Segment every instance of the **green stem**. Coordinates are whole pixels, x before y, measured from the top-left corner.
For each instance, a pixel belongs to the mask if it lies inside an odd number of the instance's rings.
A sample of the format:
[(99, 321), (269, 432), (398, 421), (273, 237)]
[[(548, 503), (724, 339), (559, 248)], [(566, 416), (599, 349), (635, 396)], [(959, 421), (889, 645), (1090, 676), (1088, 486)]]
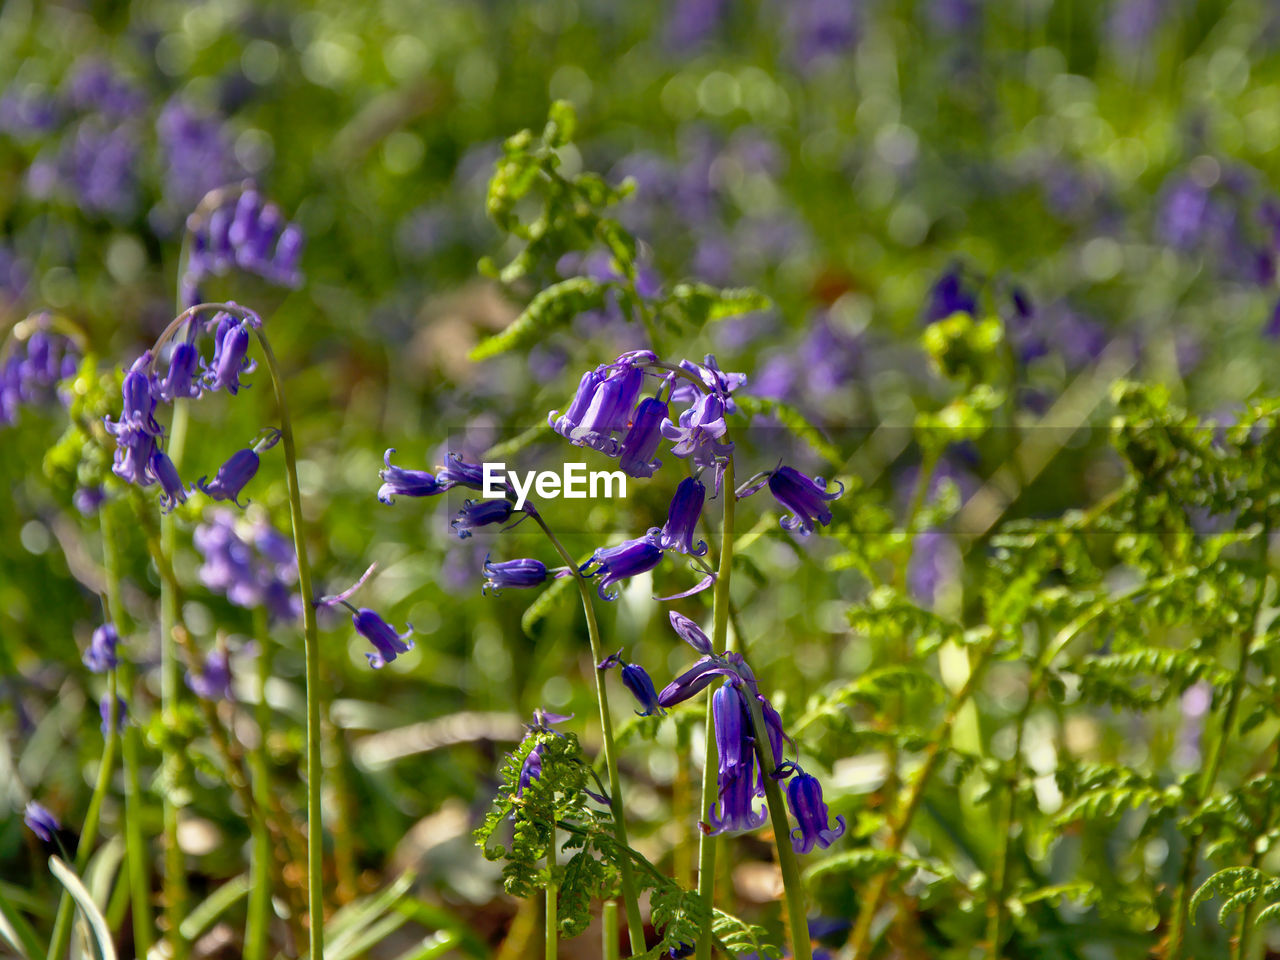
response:
[[(270, 834), (264, 822), (254, 820), (251, 882), (246, 923), (244, 953), (245, 960), (264, 960), (268, 954), (272, 895), (271, 876), (272, 848)], [(271, 792), (269, 756), (267, 746), (271, 712), (266, 697), (266, 685), (271, 676), (271, 649), (267, 615), (264, 607), (260, 606), (253, 610), (254, 630), (258, 645), (257, 667), (258, 695), (255, 711), (258, 738), (249, 754), (253, 779), (252, 789), (256, 805), (263, 811), (268, 809)]]
[[(603, 749), (609, 781), (610, 803), (616, 841), (622, 848), (629, 847), (612, 724), (604, 678), (600, 670), (593, 670), (599, 711), (601, 720)], [(579, 590), (586, 620), (593, 663), (600, 663), (604, 657), (599, 627), (591, 598), (590, 587), (575, 561), (538, 512), (531, 515), (564, 561), (572, 571)], [(646, 950), (643, 922), (640, 914), (631, 864), (624, 857), (620, 864), (621, 890), (627, 917), (629, 942), (633, 953), (639, 955)]]
[(546, 865), (548, 873), (548, 879), (545, 891), (545, 960), (556, 960), (558, 945), (557, 888), (555, 876), (556, 862), (556, 828), (552, 824), (550, 841), (546, 852)]
[[(172, 957), (176, 960), (185, 960), (191, 947), (179, 931), (187, 910), (188, 894), (183, 853), (178, 843), (179, 810), (169, 789), (161, 794), (164, 853), (163, 889), (167, 932), (172, 942)], [(180, 670), (175, 646), (174, 631), (179, 621), (177, 592), (169, 579), (162, 577), (160, 587), (161, 712), (166, 729), (177, 729), (177, 704), (180, 688)], [(176, 468), (180, 470), (189, 418), (188, 402), (176, 399), (171, 423), (168, 453)], [(160, 548), (165, 558), (171, 559), (174, 553), (175, 529), (172, 513), (163, 513), (160, 522)], [(166, 780), (173, 781), (182, 759), (168, 751), (170, 741), (166, 737), (162, 767), (167, 773)]]
[(297, 471), (297, 457), (293, 432), (283, 388), (283, 378), (269, 342), (261, 328), (255, 326), (254, 330), (261, 345), (273, 386), (280, 420), (281, 438), (285, 461), (292, 530), (299, 572), (299, 586), (303, 606), (307, 716), (307, 756), (306, 760), (307, 800), (308, 903), (310, 943), (309, 960), (323, 960), (324, 917), (323, 902), (323, 832), (321, 798), (322, 762), (321, 758), (320, 673), (318, 634), (309, 562), (303, 532), (303, 517)]
[[(713, 595), (713, 649), (718, 654), (724, 654), (728, 647), (728, 630), (730, 610), (730, 580), (733, 554), (736, 499), (734, 462), (731, 456), (726, 463), (722, 484), (723, 514), (718, 569)], [(714, 899), (715, 869), (718, 837), (703, 832), (699, 839), (698, 896), (703, 916), (708, 918), (696, 945), (696, 960), (710, 960), (713, 936), (710, 921)], [(715, 741), (711, 698), (707, 697), (705, 736), (705, 754), (700, 811), (705, 815), (715, 800), (716, 792), (715, 770), (718, 764), (718, 755)]]
[[(155, 940), (150, 907), (150, 863), (141, 828), (143, 803), (139, 768), (140, 738), (138, 724), (128, 724), (123, 735), (122, 757), (125, 774), (125, 815), (124, 828), (129, 877), (135, 948), (138, 956), (146, 957)], [(104, 503), (99, 512), (108, 609), (109, 617), (123, 637), (128, 633), (120, 590), (119, 568), (111, 516), (112, 503)], [(136, 703), (131, 694), (133, 687), (132, 667), (125, 661), (118, 670), (118, 686), (130, 694), (130, 702)]]
[[(77, 875), (83, 875), (95, 840), (102, 806), (110, 785), (118, 736), (117, 731), (117, 685), (116, 670), (108, 670), (106, 695), (108, 705), (107, 730), (97, 778), (84, 821), (76, 852), (74, 864)], [(60, 897), (48, 953), (49, 960), (55, 960), (65, 955), (69, 942), (73, 912), (73, 902), (65, 889)]]
[(606, 901), (602, 907), (602, 960), (619, 960), (619, 925), (617, 905), (615, 901)]
[(812, 960), (812, 949), (808, 926), (804, 888), (795, 852), (789, 840), (790, 826), (782, 794), (777, 782), (771, 774), (781, 764), (782, 758), (774, 755), (759, 700), (748, 693), (746, 697), (751, 714), (755, 736), (756, 754), (762, 770), (767, 802), (783, 884), (792, 943), (793, 960)]

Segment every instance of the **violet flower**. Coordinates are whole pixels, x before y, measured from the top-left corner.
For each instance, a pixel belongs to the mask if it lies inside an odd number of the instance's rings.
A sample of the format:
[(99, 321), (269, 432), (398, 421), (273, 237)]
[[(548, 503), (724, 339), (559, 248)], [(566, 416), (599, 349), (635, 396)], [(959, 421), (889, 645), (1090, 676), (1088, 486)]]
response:
[(195, 486), (215, 501), (230, 501), (242, 509), (246, 504), (239, 503), (238, 498), (243, 489), (256, 474), (260, 464), (259, 454), (253, 449), (247, 448), (236, 452), (219, 468), (213, 481), (207, 483), (204, 475), (197, 480)]
[(472, 536), (472, 531), (477, 528), (488, 525), (505, 523), (510, 517), (513, 511), (513, 505), (507, 499), (486, 499), (480, 500), (468, 499), (450, 523), (459, 539), (466, 539)]
[(635, 712), (640, 716), (662, 715), (664, 711), (660, 703), (652, 680), (642, 666), (624, 661), (620, 651), (607, 657), (596, 666), (600, 670), (607, 670), (614, 666), (620, 667), (622, 681), (643, 709)]
[(104, 673), (119, 665), (117, 650), (120, 637), (114, 624), (106, 623), (96, 628), (92, 635), (90, 644), (83, 655), (83, 663), (92, 673)]
[(46, 808), (35, 800), (27, 802), (24, 812), (24, 821), (37, 837), (47, 843), (54, 842), (56, 835), (61, 829), (61, 825), (57, 818)]
[(477, 490), (484, 490), (483, 465), (476, 463), (465, 462), (460, 453), (450, 453), (448, 458), (451, 462), (440, 470), (438, 477), (442, 490), (446, 490), (456, 486), (463, 486)]
[(541, 778), (542, 770), (542, 757), (545, 746), (541, 743), (537, 743), (526, 756), (521, 768), (516, 795), (518, 799), (522, 798), (524, 791), (532, 782)]
[(662, 439), (661, 428), (669, 413), (668, 405), (657, 398), (645, 398), (635, 411), (632, 423), (623, 440), (619, 451), (621, 469), (629, 476), (648, 479), (661, 465), (661, 461), (652, 458), (656, 452)]
[(379, 471), (379, 475), (383, 482), (377, 493), (378, 501), (392, 505), (394, 496), (422, 497), (435, 495), (447, 489), (434, 475), (426, 471), (413, 470), (394, 466), (390, 463), (390, 456), (395, 452), (395, 448), (388, 448), (384, 454), (385, 468)]
[(796, 766), (795, 773), (788, 784), (787, 799), (792, 815), (799, 825), (791, 831), (793, 848), (797, 854), (807, 854), (815, 845), (825, 848), (845, 833), (846, 823), (843, 815), (836, 818), (837, 827), (830, 827), (827, 806), (823, 799), (821, 784), (816, 778)]
[(827, 492), (825, 483), (821, 477), (810, 478), (794, 468), (783, 465), (768, 475), (767, 484), (771, 492), (783, 507), (790, 511), (791, 515), (780, 519), (781, 528), (803, 535), (812, 533), (815, 522), (826, 526), (832, 521), (832, 514), (825, 504), (841, 496), (844, 489), (840, 482), (836, 481), (838, 488), (835, 492)]
[(352, 615), (352, 621), (357, 631), (374, 645), (376, 653), (365, 653), (372, 668), (378, 669), (396, 659), (399, 654), (407, 652), (413, 648), (413, 642), (408, 640), (413, 631), (412, 624), (407, 625), (405, 634), (399, 634), (375, 612), (368, 608), (361, 608)]
[(682, 480), (678, 485), (670, 505), (666, 524), (661, 528), (654, 527), (648, 531), (647, 536), (652, 542), (663, 549), (694, 556), (704, 556), (709, 548), (704, 540), (699, 540), (695, 546), (693, 540), (705, 500), (705, 485), (691, 477)]
[(526, 588), (537, 586), (545, 582), (548, 576), (547, 568), (541, 561), (529, 558), (516, 559), (494, 563), (486, 556), (482, 569), (487, 579), (482, 586), (482, 593), (487, 593), (491, 588), (496, 595), (501, 589), (509, 587)]
[(610, 588), (621, 581), (651, 570), (658, 565), (663, 556), (663, 550), (645, 538), (636, 538), (612, 547), (597, 549), (588, 561), (581, 566), (580, 571), (588, 578), (598, 575), (601, 577), (597, 591), (603, 600), (617, 600), (621, 589), (610, 591)]
[(736, 682), (727, 679), (712, 695), (712, 710), (715, 736), (719, 761), (719, 779), (722, 784), (726, 784), (750, 768), (754, 739), (751, 735), (752, 726), (748, 709)]
[(737, 775), (720, 781), (720, 789), (718, 799), (708, 812), (708, 825), (702, 828), (709, 835), (744, 832), (757, 829), (766, 821), (767, 813), (766, 808), (754, 809), (754, 804), (757, 794), (754, 782), (754, 753), (748, 745), (741, 752), (744, 758)]
[(193, 343), (181, 342), (174, 347), (170, 357), (167, 375), (159, 384), (158, 393), (160, 399), (166, 403), (182, 398), (193, 399), (200, 397), (202, 391), (196, 373), (200, 358), (198, 349)]
[(669, 620), (673, 629), (681, 639), (690, 645), (699, 653), (705, 656), (711, 655), (713, 651), (712, 642), (693, 620), (673, 610), (669, 614)]
[(189, 673), (186, 679), (187, 685), (198, 697), (208, 700), (231, 699), (232, 693), (229, 655), (225, 649), (215, 649), (208, 654), (198, 673), (193, 671)]
[(160, 483), (162, 490), (161, 502), (166, 512), (169, 512), (181, 503), (185, 503), (187, 499), (187, 492), (173, 462), (163, 450), (153, 448), (149, 469), (152, 476)]
[(249, 322), (223, 314), (216, 331), (215, 351), (211, 363), (205, 368), (204, 381), (205, 387), (211, 391), (222, 389), (233, 395), (237, 394), (242, 385), (238, 379), (241, 375), (253, 372), (256, 368), (256, 362), (246, 357), (250, 341)]

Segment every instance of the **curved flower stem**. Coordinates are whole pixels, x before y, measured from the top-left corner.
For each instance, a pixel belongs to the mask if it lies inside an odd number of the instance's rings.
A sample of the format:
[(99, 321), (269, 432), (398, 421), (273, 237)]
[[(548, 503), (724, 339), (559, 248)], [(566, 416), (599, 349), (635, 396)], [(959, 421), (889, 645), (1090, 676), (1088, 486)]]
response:
[[(777, 782), (769, 772), (763, 774), (767, 803), (783, 884), (792, 943), (792, 957), (796, 960), (812, 960), (812, 948), (807, 921), (807, 909), (803, 884), (796, 854), (790, 842), (790, 825), (781, 791)], [(775, 771), (783, 758), (774, 755), (759, 699), (748, 694), (745, 698), (750, 709), (755, 735), (755, 747), (761, 771)]]
[(554, 823), (551, 828), (551, 835), (546, 855), (546, 864), (548, 872), (548, 880), (545, 890), (545, 960), (556, 960), (558, 947), (557, 894), (557, 885), (555, 877), (556, 861), (556, 831)]
[[(601, 722), (603, 747), (609, 783), (609, 796), (616, 840), (622, 848), (628, 847), (624, 808), (611, 718), (604, 679), (600, 671), (593, 670)], [(591, 598), (590, 588), (578, 565), (549, 527), (540, 513), (535, 510), (529, 513), (542, 530), (571, 571), (579, 590), (586, 619), (593, 663), (599, 663), (604, 657), (599, 628)], [(624, 858), (620, 863), (622, 895), (627, 918), (629, 942), (633, 953), (637, 955), (644, 953), (646, 948), (643, 924), (636, 895), (634, 879), (630, 862)]]
[[(172, 798), (172, 791), (166, 790), (162, 792), (162, 828), (164, 843), (164, 862), (163, 885), (167, 934), (172, 943), (172, 957), (176, 960), (186, 960), (190, 946), (180, 932), (181, 924), (186, 915), (188, 895), (184, 857), (178, 841), (179, 811)], [(161, 711), (166, 729), (176, 729), (180, 674), (174, 632), (179, 624), (179, 599), (170, 578), (161, 577), (160, 590)], [(180, 399), (174, 401), (168, 453), (176, 469), (180, 470), (189, 418), (188, 402)], [(162, 513), (160, 524), (160, 550), (168, 562), (172, 562), (174, 550), (174, 518), (171, 512)], [(182, 762), (166, 749), (162, 765), (172, 773)]]
[[(117, 677), (115, 668), (108, 671), (106, 698), (108, 706), (106, 722), (107, 730), (97, 778), (84, 820), (74, 862), (76, 874), (82, 876), (95, 840), (102, 804), (110, 785), (118, 737)], [(50, 960), (65, 956), (69, 944), (73, 906), (69, 893), (65, 889), (60, 897), (48, 953)]]
[[(134, 941), (137, 954), (144, 957), (150, 952), (154, 939), (150, 903), (150, 876), (148, 851), (142, 833), (142, 796), (139, 760), (140, 735), (138, 727), (130, 723), (123, 734), (122, 757), (125, 774), (125, 808), (124, 829), (128, 868)], [(99, 513), (108, 613), (122, 635), (126, 632), (114, 530), (111, 521), (112, 503), (103, 503)], [(123, 664), (118, 670), (117, 682), (124, 691), (132, 692), (132, 668)]]
[[(730, 578), (732, 565), (736, 500), (734, 462), (731, 455), (726, 464), (722, 483), (723, 513), (718, 569), (713, 595), (713, 649), (718, 655), (727, 651), (730, 608)], [(707, 921), (696, 945), (696, 960), (710, 960), (713, 936), (710, 920), (714, 899), (715, 868), (718, 837), (703, 832), (699, 841), (698, 874), (698, 898)], [(704, 816), (715, 799), (716, 787), (717, 748), (715, 741), (711, 698), (707, 697), (705, 735), (705, 754), (700, 811)]]
[(294, 436), (283, 388), (283, 378), (270, 344), (260, 326), (255, 326), (254, 331), (262, 348), (277, 403), (289, 498), (291, 523), (299, 574), (299, 587), (302, 598), (304, 630), (305, 676), (307, 711), (307, 756), (306, 761), (307, 801), (308, 904), (310, 943), (309, 960), (323, 960), (324, 919), (323, 898), (323, 833), (321, 795), (322, 761), (321, 757), (320, 668), (317, 624), (310, 569), (303, 530), (303, 518), (297, 471), (297, 457)]

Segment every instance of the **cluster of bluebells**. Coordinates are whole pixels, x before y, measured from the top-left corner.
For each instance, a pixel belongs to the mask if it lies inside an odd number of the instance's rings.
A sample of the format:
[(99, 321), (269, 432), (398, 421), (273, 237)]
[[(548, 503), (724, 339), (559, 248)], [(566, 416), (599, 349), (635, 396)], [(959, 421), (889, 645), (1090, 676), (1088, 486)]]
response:
[(225, 201), (191, 215), (187, 224), (190, 241), (185, 273), (182, 279), (182, 296), (189, 307), (201, 302), (200, 284), (208, 277), (224, 275), (234, 269), (257, 275), (278, 286), (295, 288), (303, 282), (299, 264), (304, 239), (300, 226), (287, 220), (278, 206), (268, 201), (250, 184), (237, 193), (232, 191)]
[(204, 561), (198, 572), (199, 579), (207, 588), (224, 596), (234, 605), (249, 609), (264, 607), (273, 620), (290, 622), (301, 615), (301, 601), (295, 587), (298, 579), (297, 562), (293, 544), (264, 518), (242, 522), (234, 511), (221, 507), (194, 531), (194, 543)]
[[(122, 385), (123, 407), (119, 420), (105, 419), (106, 429), (116, 438), (113, 472), (123, 480), (145, 488), (159, 483), (166, 511), (187, 500), (189, 492), (199, 489), (215, 501), (227, 500), (239, 504), (240, 493), (257, 472), (260, 452), (275, 444), (280, 434), (272, 429), (250, 447), (234, 453), (219, 469), (211, 482), (204, 476), (188, 491), (163, 447), (165, 432), (155, 415), (158, 405), (222, 390), (235, 396), (243, 385), (239, 378), (255, 369), (256, 363), (247, 356), (252, 330), (261, 324), (253, 313), (220, 311), (205, 323), (193, 316), (185, 321), (185, 335), (172, 341), (166, 372), (160, 376), (152, 350), (145, 351), (126, 372)], [(197, 337), (202, 328), (213, 334), (214, 348), (212, 358), (206, 362), (197, 348)]]
[[(570, 442), (618, 459), (621, 470), (631, 477), (652, 478), (663, 465), (659, 454), (665, 442), (674, 458), (685, 461), (691, 474), (677, 483), (663, 526), (653, 526), (640, 536), (595, 551), (577, 572), (596, 581), (599, 595), (608, 601), (619, 597), (623, 581), (655, 569), (669, 552), (687, 556), (705, 575), (691, 589), (660, 599), (679, 599), (710, 587), (716, 576), (704, 559), (708, 546), (696, 533), (708, 495), (707, 474), (716, 496), (721, 496), (725, 469), (734, 448), (728, 437), (728, 417), (738, 411), (732, 394), (746, 383), (745, 374), (724, 372), (710, 354), (701, 363), (664, 364), (651, 350), (635, 350), (584, 373), (565, 411), (552, 410), (547, 419), (554, 432)], [(841, 495), (843, 486), (829, 493), (822, 478), (812, 479), (792, 467), (782, 465), (760, 474), (732, 496), (747, 497), (766, 486), (789, 514), (780, 521), (783, 528), (803, 536), (833, 520), (828, 503)], [(450, 464), (434, 473), (392, 465), (393, 448), (385, 451), (378, 500), (390, 504), (397, 497), (433, 497), (457, 486), (483, 491), (483, 468), (453, 455)], [(529, 558), (495, 562), (485, 556), (483, 590), (536, 586), (571, 571), (549, 571), (541, 561)], [(467, 538), (479, 527), (506, 523), (515, 512), (510, 486), (505, 497), (467, 500), (451, 524), (459, 538)], [(536, 508), (526, 504), (521, 511), (530, 515)]]
[[(641, 716), (659, 714), (718, 683), (712, 698), (712, 712), (718, 757), (717, 798), (708, 811), (701, 829), (710, 834), (746, 832), (760, 827), (768, 816), (765, 807), (756, 805), (765, 795), (765, 777), (787, 781), (787, 802), (797, 825), (790, 834), (794, 850), (805, 854), (816, 846), (825, 848), (845, 832), (845, 819), (839, 816), (832, 826), (819, 781), (793, 761), (784, 760), (785, 745), (792, 742), (783, 729), (781, 718), (767, 698), (760, 692), (754, 675), (739, 653), (716, 654), (709, 638), (692, 620), (672, 610), (669, 619), (675, 632), (701, 655), (698, 661), (659, 692), (641, 665), (624, 662), (619, 651), (597, 665), (602, 671), (618, 665), (625, 685), (641, 706)], [(767, 742), (756, 745), (761, 732)], [(758, 755), (769, 759), (762, 764)]]
[(11, 341), (11, 349), (0, 367), (0, 426), (11, 425), (17, 421), (21, 407), (47, 404), (57, 394), (56, 386), (59, 382), (74, 375), (79, 365), (79, 354), (72, 342), (65, 337), (44, 329), (35, 329), (25, 341)]

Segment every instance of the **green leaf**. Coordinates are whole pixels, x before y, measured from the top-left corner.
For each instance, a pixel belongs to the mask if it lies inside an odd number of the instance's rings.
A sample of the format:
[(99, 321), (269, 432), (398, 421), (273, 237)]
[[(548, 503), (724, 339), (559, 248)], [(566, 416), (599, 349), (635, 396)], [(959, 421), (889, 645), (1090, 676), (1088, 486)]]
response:
[(73, 870), (57, 856), (51, 856), (49, 862), (49, 867), (54, 876), (66, 889), (76, 903), (92, 931), (100, 960), (116, 960), (116, 953), (106, 921), (88, 891)]
[(248, 874), (241, 874), (220, 885), (185, 917), (180, 925), (179, 930), (183, 938), (189, 941), (193, 941), (203, 934), (214, 922), (220, 916), (249, 893), (251, 882)]
[(708, 323), (767, 309), (772, 306), (772, 301), (766, 296), (750, 288), (721, 289), (703, 283), (683, 283), (675, 286), (671, 294), (670, 301), (679, 311), (683, 319), (699, 327)]
[(530, 345), (541, 340), (557, 327), (567, 325), (577, 314), (599, 308), (603, 305), (605, 287), (586, 277), (572, 277), (548, 287), (537, 294), (518, 318), (503, 331), (484, 340), (473, 349), (470, 356), (473, 361), (481, 361), (513, 349)]

